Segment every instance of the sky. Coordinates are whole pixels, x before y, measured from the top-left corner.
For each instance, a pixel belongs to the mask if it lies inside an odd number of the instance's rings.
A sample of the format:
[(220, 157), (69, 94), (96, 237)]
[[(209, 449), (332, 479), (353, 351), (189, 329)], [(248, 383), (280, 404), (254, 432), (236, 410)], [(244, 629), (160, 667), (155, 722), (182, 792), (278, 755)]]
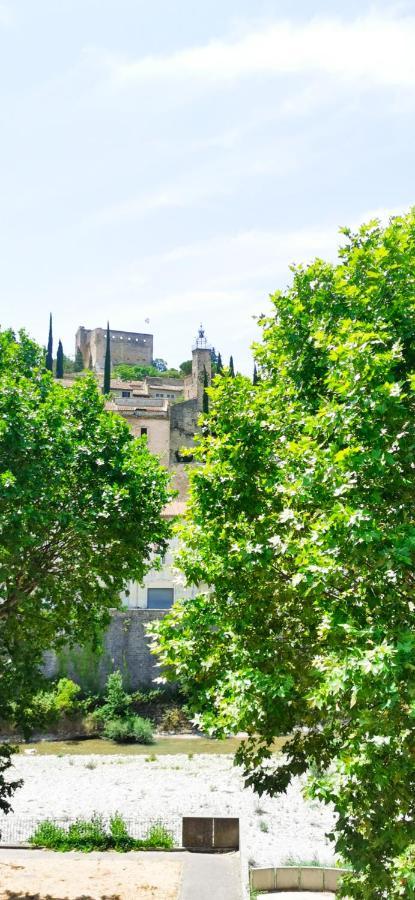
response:
[(317, 256), (335, 260), (340, 227), (406, 211), (415, 201), (415, 1), (367, 3), (363, 0), (254, 0), (150, 0), (0, 0), (0, 326), (26, 329), (40, 344), (46, 344), (49, 312), (53, 314), (55, 346), (61, 337), (66, 355), (73, 355), (77, 326), (101, 327), (154, 333), (154, 353), (173, 366), (188, 358), (200, 322), (226, 362), (232, 353), (237, 370), (252, 371), (251, 343), (260, 336), (255, 317), (269, 310), (269, 295), (291, 283), (291, 263), (307, 263)]

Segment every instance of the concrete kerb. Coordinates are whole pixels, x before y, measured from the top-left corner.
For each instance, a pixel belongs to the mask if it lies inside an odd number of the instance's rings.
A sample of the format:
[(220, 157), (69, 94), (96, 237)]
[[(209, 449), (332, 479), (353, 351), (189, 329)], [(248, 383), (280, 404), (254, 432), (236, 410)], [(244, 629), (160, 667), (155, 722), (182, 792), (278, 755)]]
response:
[(250, 886), (252, 890), (263, 891), (283, 890), (324, 891), (337, 892), (341, 879), (346, 870), (332, 867), (315, 867), (292, 866), (284, 867), (250, 868)]

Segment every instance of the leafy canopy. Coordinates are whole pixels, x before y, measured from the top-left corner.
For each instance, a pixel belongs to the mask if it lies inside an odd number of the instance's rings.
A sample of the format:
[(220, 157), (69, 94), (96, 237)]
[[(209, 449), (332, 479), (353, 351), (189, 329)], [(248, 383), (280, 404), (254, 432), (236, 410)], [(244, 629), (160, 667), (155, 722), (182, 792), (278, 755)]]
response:
[(175, 369), (164, 368), (162, 370), (154, 365), (141, 365), (119, 364), (114, 367), (114, 376), (124, 381), (142, 380), (146, 377), (161, 377), (176, 378), (178, 379), (183, 377), (182, 373)]
[(19, 721), (36, 687), (38, 669), (44, 650), (93, 640), (109, 620), (109, 609), (118, 605), (119, 594), (129, 579), (140, 581), (157, 556), (165, 551), (170, 526), (160, 515), (170, 497), (169, 476), (142, 441), (133, 439), (126, 423), (117, 415), (106, 411), (94, 377), (89, 374), (65, 389), (44, 367), (42, 351), (22, 332), (18, 341), (10, 330), (0, 333), (0, 716)]
[[(346, 229), (338, 266), (319, 260), (306, 267), (294, 267), (292, 287), (273, 296), (274, 313), (261, 321), (263, 339), (255, 354), (262, 375), (255, 387), (243, 376), (217, 378), (210, 390), (210, 426), (200, 438), (198, 457), (205, 464), (194, 472), (180, 562), (189, 583), (208, 586), (197, 597), (178, 603), (157, 628), (160, 658), (187, 693), (205, 728), (220, 735), (241, 729), (250, 735), (237, 755), (247, 781), (259, 792), (282, 792), (295, 774), (310, 771), (309, 790), (313, 796), (334, 804), (338, 818), (334, 833), (337, 850), (355, 872), (345, 879), (344, 895), (365, 898), (415, 897), (415, 636), (414, 619), (415, 481), (415, 211), (383, 228), (374, 220), (354, 234)], [(284, 763), (278, 765), (270, 754), (275, 735), (291, 734)]]

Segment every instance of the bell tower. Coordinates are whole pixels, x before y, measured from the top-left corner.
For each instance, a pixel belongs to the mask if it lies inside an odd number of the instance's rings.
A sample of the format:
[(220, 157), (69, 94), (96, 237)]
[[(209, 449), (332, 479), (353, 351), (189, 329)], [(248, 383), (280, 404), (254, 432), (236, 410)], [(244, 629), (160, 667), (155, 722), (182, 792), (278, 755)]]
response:
[(197, 337), (192, 349), (192, 375), (194, 395), (198, 402), (198, 407), (201, 411), (203, 407), (203, 397), (205, 381), (205, 371), (207, 378), (207, 384), (211, 385), (211, 348), (207, 341), (204, 328), (200, 324)]

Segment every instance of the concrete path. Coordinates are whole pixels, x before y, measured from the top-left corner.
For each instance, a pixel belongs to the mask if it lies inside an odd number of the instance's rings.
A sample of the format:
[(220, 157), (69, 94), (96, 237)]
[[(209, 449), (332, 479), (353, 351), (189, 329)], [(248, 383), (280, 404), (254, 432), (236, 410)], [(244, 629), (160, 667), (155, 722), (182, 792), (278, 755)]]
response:
[(236, 853), (214, 854), (186, 853), (182, 881), (180, 900), (242, 900), (240, 856)]

